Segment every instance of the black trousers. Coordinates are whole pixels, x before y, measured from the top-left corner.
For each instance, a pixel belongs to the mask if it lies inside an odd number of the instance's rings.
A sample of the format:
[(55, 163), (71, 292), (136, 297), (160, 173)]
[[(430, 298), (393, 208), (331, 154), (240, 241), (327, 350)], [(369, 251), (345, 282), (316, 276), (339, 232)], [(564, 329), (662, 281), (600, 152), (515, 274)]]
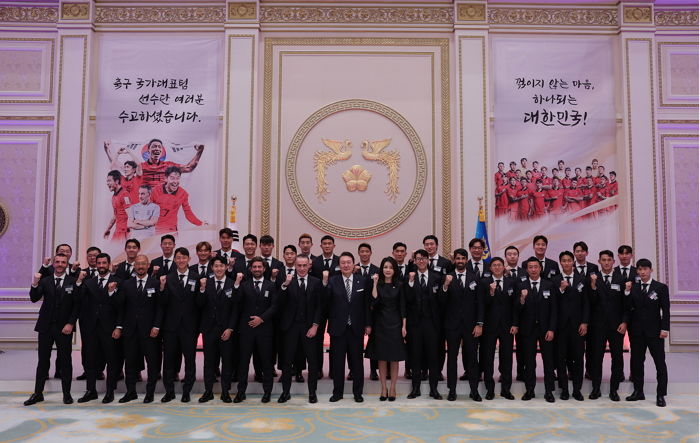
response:
[(88, 391), (96, 391), (96, 384), (97, 374), (101, 369), (101, 356), (104, 356), (107, 368), (106, 387), (107, 392), (116, 390), (117, 379), (122, 366), (118, 355), (122, 354), (118, 350), (119, 342), (111, 337), (112, 331), (107, 331), (102, 328), (98, 325), (93, 331), (85, 331), (83, 344), (87, 361), (86, 387)]
[(363, 391), (364, 377), (363, 349), (364, 333), (357, 334), (353, 331), (350, 325), (347, 325), (343, 333), (339, 335), (335, 335), (331, 336), (330, 362), (330, 369), (333, 382), (333, 395), (338, 395), (342, 396), (344, 392), (345, 376), (345, 361), (347, 356), (349, 362), (350, 370), (353, 375), (352, 385), (353, 395), (362, 395)]
[(182, 393), (189, 393), (193, 386), (196, 375), (196, 369), (195, 358), (198, 333), (180, 330), (166, 331), (163, 338), (164, 342), (163, 384), (167, 393), (175, 393), (174, 386), (175, 375), (183, 357), (185, 362), (185, 374)]
[(472, 328), (466, 327), (459, 328), (461, 329), (444, 331), (447, 341), (447, 386), (450, 391), (455, 390), (457, 383), (457, 359), (460, 349), (460, 344), (462, 344), (463, 354), (463, 358), (466, 362), (465, 370), (468, 375), (470, 388), (471, 392), (476, 392), (478, 388), (479, 375), (477, 354), (478, 350), (478, 339), (472, 335)]
[(61, 331), (64, 325), (58, 325), (54, 323), (47, 332), (38, 332), (38, 362), (36, 370), (34, 393), (43, 393), (45, 382), (49, 375), (51, 354), (54, 343), (56, 344), (57, 352), (56, 364), (61, 376), (62, 390), (65, 395), (70, 393), (72, 378), (72, 362), (71, 358), (72, 334), (64, 335)]
[(487, 391), (493, 391), (495, 387), (494, 376), (494, 363), (496, 351), (496, 345), (498, 341), (499, 366), (498, 367), (501, 379), (501, 391), (510, 391), (512, 382), (513, 349), (513, 335), (510, 334), (509, 328), (502, 328), (495, 331), (487, 330), (486, 334), (482, 335), (481, 339), (480, 356), (480, 365), (484, 374), (484, 381)]
[(558, 350), (557, 354), (558, 382), (560, 389), (564, 390), (568, 390), (568, 374), (567, 368), (571, 370), (571, 374), (573, 391), (580, 391), (582, 386), (584, 364), (583, 360), (584, 356), (584, 350), (585, 336), (580, 336), (578, 332), (578, 325), (571, 324), (563, 328), (558, 329), (555, 335), (557, 337), (556, 344)]
[(515, 349), (516, 365), (516, 375), (520, 378), (524, 378), (525, 367), (525, 363), (526, 359), (524, 353), (524, 345), (522, 341), (522, 334), (516, 334), (515, 337), (516, 351)]
[(644, 363), (646, 356), (646, 351), (648, 348), (655, 365), (657, 374), (657, 396), (666, 396), (668, 379), (667, 368), (665, 360), (664, 339), (657, 337), (649, 337), (642, 334), (640, 335), (630, 335), (631, 364), (632, 378), (635, 391), (643, 392), (644, 384)]
[(604, 325), (596, 326), (589, 329), (589, 334), (591, 335), (592, 351), (592, 358), (589, 373), (591, 376), (593, 389), (600, 389), (602, 379), (604, 356), (607, 343), (610, 351), (611, 363), (610, 391), (618, 391), (619, 384), (623, 377), (624, 366), (623, 353), (623, 344), (624, 334), (618, 333), (616, 329)]
[(213, 327), (208, 332), (203, 334), (204, 366), (204, 380), (205, 390), (212, 391), (216, 376), (216, 370), (221, 362), (221, 388), (222, 392), (227, 392), (230, 390), (233, 370), (232, 361), (233, 343), (232, 344), (233, 333), (226, 342), (221, 339), (224, 329), (220, 327)]
[(121, 337), (124, 346), (125, 364), (125, 382), (128, 392), (135, 392), (136, 388), (137, 375), (142, 369), (144, 356), (146, 360), (148, 376), (146, 386), (146, 393), (151, 395), (154, 393), (161, 364), (162, 357), (160, 340), (156, 337), (144, 336), (137, 331), (130, 335)]
[(263, 379), (263, 388), (264, 392), (271, 392), (273, 385), (273, 347), (274, 335), (270, 333), (262, 334), (252, 331), (240, 336), (240, 347), (239, 364), (237, 373), (238, 377), (238, 393), (245, 393), (247, 388), (249, 369), (251, 357), (256, 350), (260, 359), (261, 370)]
[(522, 337), (522, 341), (524, 346), (523, 352), (525, 359), (525, 386), (527, 390), (534, 391), (536, 384), (536, 358), (538, 342), (543, 363), (545, 388), (546, 392), (553, 392), (555, 387), (554, 380), (554, 367), (553, 352), (554, 342), (545, 340), (546, 331), (541, 331), (535, 327), (531, 333)]
[(433, 326), (431, 321), (428, 325), (409, 325), (408, 330), (412, 369), (412, 385), (414, 389), (419, 389), (421, 384), (422, 378), (421, 373), (423, 359), (427, 361), (429, 372), (429, 383), (430, 389), (437, 389), (438, 375), (441, 371), (440, 360), (440, 354), (444, 354), (443, 349), (443, 343), (439, 340), (442, 335), (440, 329)]
[(303, 355), (302, 362), (308, 361), (308, 372), (307, 381), (309, 394), (316, 394), (318, 374), (319, 373), (317, 358), (316, 337), (307, 339), (306, 334), (308, 330), (303, 323), (295, 322), (288, 330), (279, 332), (282, 339), (280, 350), (281, 351), (282, 371), (282, 375), (281, 379), (283, 392), (289, 392), (291, 387), (292, 373), (300, 367), (299, 354)]

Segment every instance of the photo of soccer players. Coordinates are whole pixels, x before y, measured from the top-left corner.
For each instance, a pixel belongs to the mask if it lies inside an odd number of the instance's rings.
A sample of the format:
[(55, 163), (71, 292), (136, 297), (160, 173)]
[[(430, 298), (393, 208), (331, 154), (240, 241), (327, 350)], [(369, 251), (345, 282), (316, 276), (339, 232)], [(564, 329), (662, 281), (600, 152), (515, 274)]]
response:
[[(499, 162), (494, 176), (495, 184), (495, 217), (506, 217), (512, 221), (528, 221), (548, 216), (557, 217), (582, 211), (594, 204), (604, 201), (618, 195), (618, 185), (616, 171), (610, 171), (606, 176), (606, 168), (596, 159), (592, 159), (591, 164), (584, 167), (573, 167), (566, 164), (564, 160), (559, 160), (556, 167), (552, 167), (550, 176), (547, 166), (540, 166), (539, 161), (534, 161), (528, 166), (528, 158), (521, 158), (520, 162), (510, 161), (507, 170), (504, 162)], [(586, 211), (579, 217), (574, 217), (573, 221), (595, 218), (618, 209), (616, 204), (611, 201), (609, 205), (602, 204), (599, 209)]]

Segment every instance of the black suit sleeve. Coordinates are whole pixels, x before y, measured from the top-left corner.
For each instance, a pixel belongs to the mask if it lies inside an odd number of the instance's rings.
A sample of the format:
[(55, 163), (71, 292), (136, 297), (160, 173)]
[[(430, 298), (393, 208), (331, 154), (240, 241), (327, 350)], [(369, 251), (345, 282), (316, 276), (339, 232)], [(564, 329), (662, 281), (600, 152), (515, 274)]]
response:
[(670, 331), (670, 300), (669, 295), (668, 286), (664, 284), (665, 285), (660, 285), (659, 298), (659, 303), (661, 310), (662, 315), (660, 324), (661, 326), (661, 330)]

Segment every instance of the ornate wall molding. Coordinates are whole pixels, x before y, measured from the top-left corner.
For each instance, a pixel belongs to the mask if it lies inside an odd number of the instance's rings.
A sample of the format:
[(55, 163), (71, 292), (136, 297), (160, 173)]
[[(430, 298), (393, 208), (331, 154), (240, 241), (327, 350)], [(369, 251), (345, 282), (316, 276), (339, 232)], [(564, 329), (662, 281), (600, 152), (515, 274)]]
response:
[(488, 10), (488, 23), (494, 25), (536, 25), (559, 26), (619, 26), (617, 10), (612, 8), (532, 8), (490, 7)]
[(61, 20), (88, 20), (90, 17), (90, 7), (89, 3), (75, 2), (61, 3)]
[(257, 17), (257, 10), (255, 2), (237, 2), (235, 3), (228, 3), (228, 20), (255, 20)]
[(658, 26), (698, 26), (699, 22), (698, 17), (698, 10), (657, 10), (654, 11), (655, 24)]
[(226, 8), (223, 6), (145, 6), (133, 7), (111, 6), (96, 6), (95, 23), (116, 23), (120, 24), (139, 23), (224, 23), (226, 15)]
[(623, 6), (623, 21), (626, 23), (640, 23), (652, 24), (652, 7), (650, 6), (638, 7), (640, 6)]
[(56, 23), (58, 19), (58, 15), (59, 7), (17, 6), (0, 6), (0, 22), (11, 22), (34, 23)]
[(301, 6), (260, 6), (260, 23), (362, 23), (391, 24), (453, 24), (454, 20), (453, 7), (337, 7)]
[(456, 21), (486, 21), (486, 4), (479, 4), (461, 3), (457, 5), (457, 14)]

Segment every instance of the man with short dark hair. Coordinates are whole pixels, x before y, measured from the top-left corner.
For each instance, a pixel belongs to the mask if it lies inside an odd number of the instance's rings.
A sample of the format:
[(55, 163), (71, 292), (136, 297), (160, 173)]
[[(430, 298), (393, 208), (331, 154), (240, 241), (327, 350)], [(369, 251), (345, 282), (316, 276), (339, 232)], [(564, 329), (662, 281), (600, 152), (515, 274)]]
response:
[(176, 267), (174, 261), (174, 251), (176, 246), (175, 237), (169, 233), (161, 237), (160, 242), (160, 247), (162, 252), (162, 256), (156, 258), (151, 261), (149, 268), (149, 274), (153, 274), (159, 277), (175, 271)]
[(313, 240), (310, 234), (306, 233), (302, 233), (299, 237), (298, 242), (299, 250), (299, 254), (308, 256), (311, 262), (315, 257), (311, 252), (311, 248), (313, 245)]
[(115, 269), (114, 275), (121, 280), (129, 279), (135, 275), (135, 260), (140, 251), (141, 244), (138, 239), (132, 238), (127, 240), (126, 239), (124, 250), (125, 250), (126, 260), (117, 265)]

